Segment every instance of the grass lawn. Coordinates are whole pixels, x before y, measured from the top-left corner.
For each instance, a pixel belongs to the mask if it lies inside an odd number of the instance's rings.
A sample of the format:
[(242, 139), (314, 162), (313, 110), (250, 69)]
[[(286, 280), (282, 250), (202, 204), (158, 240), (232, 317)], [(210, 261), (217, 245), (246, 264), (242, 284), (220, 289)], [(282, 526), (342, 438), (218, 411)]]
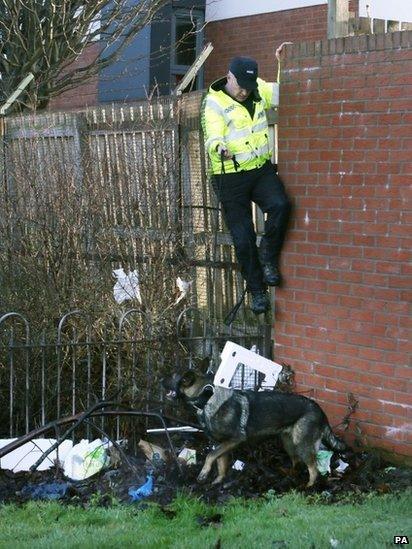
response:
[(329, 505), (323, 502), (320, 496), (305, 497), (297, 493), (290, 493), (281, 497), (269, 495), (259, 500), (233, 500), (223, 506), (213, 506), (192, 498), (181, 496), (165, 509), (150, 503), (141, 510), (135, 505), (115, 505), (109, 508), (91, 506), (87, 509), (55, 503), (31, 502), (22, 506), (6, 505), (0, 507), (0, 548), (41, 548), (88, 547), (93, 548), (134, 547), (157, 548), (169, 547), (178, 548), (268, 548), (285, 547), (324, 548), (337, 547), (341, 548), (388, 547), (393, 546), (393, 535), (407, 535), (412, 541), (412, 491), (399, 494), (367, 495), (360, 504), (344, 503)]

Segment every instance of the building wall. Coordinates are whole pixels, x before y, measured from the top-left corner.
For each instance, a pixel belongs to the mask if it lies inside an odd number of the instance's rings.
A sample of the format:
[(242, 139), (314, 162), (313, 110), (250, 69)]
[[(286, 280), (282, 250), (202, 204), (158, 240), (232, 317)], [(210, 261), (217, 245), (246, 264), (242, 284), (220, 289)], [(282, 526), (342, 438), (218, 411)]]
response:
[(212, 42), (214, 48), (205, 65), (205, 84), (208, 85), (218, 78), (225, 75), (231, 58), (237, 55), (244, 55), (254, 57), (258, 62), (260, 76), (267, 80), (272, 81), (276, 79), (277, 64), (275, 58), (275, 48), (285, 41), (299, 42), (324, 39), (327, 34), (327, 4), (313, 6), (255, 15), (247, 17), (239, 17), (212, 22), (207, 25), (205, 31), (205, 42)]
[(283, 288), (275, 290), (274, 304), (275, 314), (274, 332), (275, 360), (290, 363), (296, 372), (297, 389), (311, 395), (323, 404), (333, 426), (341, 421), (347, 410), (348, 394), (352, 393), (360, 403), (351, 425), (349, 441), (358, 436), (361, 443), (405, 455), (412, 455), (412, 417), (410, 345), (411, 253), (412, 217), (407, 203), (412, 175), (412, 32), (355, 37), (297, 45), (287, 50), (282, 73), (279, 131), (279, 170), (294, 204), (294, 212), (282, 262), (286, 282)]
[[(241, 17), (273, 12), (277, 12), (322, 4), (328, 4), (327, 0), (283, 0), (279, 1), (267, 0), (254, 0), (254, 2), (240, 2), (237, 0), (210, 0), (206, 6), (206, 20), (209, 22), (237, 17)], [(369, 0), (350, 0), (350, 10), (360, 14), (360, 16), (369, 16), (373, 18), (378, 18), (390, 20), (407, 21), (412, 21), (412, 2), (405, 0)]]
[[(60, 95), (52, 99), (49, 104), (49, 110), (75, 109), (91, 105), (96, 105), (98, 102), (98, 76), (96, 75), (83, 84)], [(73, 64), (73, 67), (82, 67), (88, 64), (94, 60), (100, 51), (100, 44), (96, 42), (87, 47), (80, 58)]]
[[(169, 2), (158, 11), (149, 25), (140, 31), (117, 59), (97, 76), (92, 78), (83, 85), (60, 96), (52, 101), (49, 106), (49, 110), (80, 108), (92, 105), (96, 105), (100, 102), (129, 102), (135, 100), (145, 99), (151, 93), (163, 95), (170, 93), (170, 89), (175, 87), (175, 82), (171, 82), (172, 28), (174, 12), (185, 13), (192, 16), (194, 21), (202, 13), (202, 23), (205, 6), (205, 0), (174, 0)], [(74, 65), (83, 66), (92, 58), (97, 50), (101, 46), (96, 43), (87, 48)], [(130, 0), (131, 5), (135, 4), (140, 0)]]
[(272, 12), (278, 12), (293, 9), (312, 6), (322, 4), (327, 4), (327, 0), (283, 0), (279, 1), (267, 0), (254, 0), (254, 2), (240, 2), (237, 0), (220, 0), (217, 2), (212, 0), (206, 3), (206, 21), (210, 22), (213, 21), (255, 15)]

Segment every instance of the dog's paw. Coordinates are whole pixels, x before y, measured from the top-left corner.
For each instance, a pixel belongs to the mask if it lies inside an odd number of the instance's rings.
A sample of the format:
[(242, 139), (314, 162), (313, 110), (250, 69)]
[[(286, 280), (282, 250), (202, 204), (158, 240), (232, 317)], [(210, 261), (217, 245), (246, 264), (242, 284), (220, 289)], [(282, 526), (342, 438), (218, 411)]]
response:
[(221, 483), (223, 482), (224, 478), (223, 476), (219, 476), (217, 477), (216, 477), (212, 483), (212, 485), (222, 484)]
[(207, 479), (208, 473), (201, 471), (198, 476), (197, 479), (198, 482), (200, 483), (204, 483)]

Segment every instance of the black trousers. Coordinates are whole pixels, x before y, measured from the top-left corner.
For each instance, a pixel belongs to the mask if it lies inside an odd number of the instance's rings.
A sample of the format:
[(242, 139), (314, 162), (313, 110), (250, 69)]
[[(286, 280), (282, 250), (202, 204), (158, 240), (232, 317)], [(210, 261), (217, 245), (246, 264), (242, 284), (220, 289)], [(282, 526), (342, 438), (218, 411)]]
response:
[[(272, 164), (268, 161), (264, 166), (253, 170), (219, 175), (213, 175), (212, 180), (212, 185), (222, 206), (225, 222), (231, 234), (242, 275), (246, 282), (248, 291), (257, 291), (265, 289), (261, 264), (268, 263), (277, 264), (284, 241), (291, 208), (291, 203), (285, 191), (284, 185), (276, 173)], [(256, 203), (267, 216), (265, 224), (265, 232), (258, 251), (252, 213), (252, 201)]]

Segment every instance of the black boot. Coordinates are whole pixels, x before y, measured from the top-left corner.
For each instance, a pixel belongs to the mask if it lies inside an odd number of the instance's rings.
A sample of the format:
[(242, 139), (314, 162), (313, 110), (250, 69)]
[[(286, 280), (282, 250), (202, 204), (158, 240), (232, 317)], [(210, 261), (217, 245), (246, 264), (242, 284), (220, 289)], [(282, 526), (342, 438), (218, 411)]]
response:
[(259, 291), (251, 291), (251, 301), (250, 308), (256, 315), (264, 313), (270, 309), (270, 302), (268, 294), (264, 289)]
[(264, 282), (269, 286), (280, 286), (282, 279), (281, 274), (277, 265), (278, 264), (263, 264), (262, 267)]

